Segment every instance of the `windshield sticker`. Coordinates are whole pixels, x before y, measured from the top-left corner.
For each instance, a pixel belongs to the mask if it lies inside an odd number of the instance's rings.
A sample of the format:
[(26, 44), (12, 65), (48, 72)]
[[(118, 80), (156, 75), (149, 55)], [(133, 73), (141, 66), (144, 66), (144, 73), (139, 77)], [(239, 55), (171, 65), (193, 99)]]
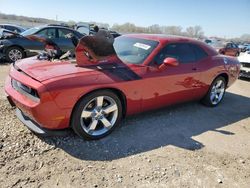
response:
[(138, 48), (145, 49), (143, 50), (148, 50), (152, 47), (151, 46), (141, 43), (135, 43), (134, 46)]

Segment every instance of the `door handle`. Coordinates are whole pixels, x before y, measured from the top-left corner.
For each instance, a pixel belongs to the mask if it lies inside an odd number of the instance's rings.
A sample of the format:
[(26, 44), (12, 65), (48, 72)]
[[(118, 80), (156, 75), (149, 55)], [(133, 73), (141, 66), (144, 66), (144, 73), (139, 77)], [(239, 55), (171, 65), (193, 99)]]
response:
[(197, 71), (197, 68), (195, 67), (191, 69), (194, 71)]

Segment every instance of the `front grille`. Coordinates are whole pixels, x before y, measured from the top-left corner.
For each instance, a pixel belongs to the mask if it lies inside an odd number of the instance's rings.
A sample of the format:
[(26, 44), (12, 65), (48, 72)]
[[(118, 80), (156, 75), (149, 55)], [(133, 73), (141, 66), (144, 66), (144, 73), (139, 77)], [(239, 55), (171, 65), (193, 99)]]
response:
[(242, 62), (241, 65), (244, 67), (250, 68), (250, 63), (246, 63)]

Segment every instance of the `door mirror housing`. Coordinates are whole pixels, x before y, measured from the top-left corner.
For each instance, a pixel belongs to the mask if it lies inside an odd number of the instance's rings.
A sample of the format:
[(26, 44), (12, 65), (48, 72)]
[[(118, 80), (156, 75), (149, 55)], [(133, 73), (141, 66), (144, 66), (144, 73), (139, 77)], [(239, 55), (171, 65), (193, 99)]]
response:
[(164, 65), (169, 66), (178, 66), (179, 64), (178, 60), (175, 58), (167, 57), (169, 58), (165, 58), (163, 62)]
[(163, 62), (159, 67), (160, 70), (164, 70), (169, 66), (178, 66), (179, 64), (178, 60), (175, 58), (168, 57), (166, 58), (165, 58)]

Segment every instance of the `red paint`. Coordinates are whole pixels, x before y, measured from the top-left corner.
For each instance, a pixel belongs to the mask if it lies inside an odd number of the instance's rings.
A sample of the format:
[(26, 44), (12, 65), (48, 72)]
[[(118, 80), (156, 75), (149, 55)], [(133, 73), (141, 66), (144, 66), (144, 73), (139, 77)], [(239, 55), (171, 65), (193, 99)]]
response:
[[(227, 57), (226, 65), (224, 60), (225, 56), (220, 55), (210, 47), (203, 43), (194, 40), (178, 37), (166, 37), (159, 35), (128, 35), (131, 37), (135, 37), (159, 41), (159, 45), (141, 65), (125, 64), (121, 62), (111, 55), (109, 61), (102, 61), (100, 64), (111, 63), (116, 61), (120, 64), (138, 75), (142, 79), (137, 79), (130, 81), (125, 81), (117, 76), (104, 71), (100, 71), (94, 65), (98, 64), (96, 61), (91, 62), (81, 55), (83, 47), (79, 44), (76, 50), (78, 64), (73, 64), (68, 61), (57, 62), (41, 61), (36, 59), (35, 57), (22, 60), (16, 63), (16, 69), (12, 66), (5, 85), (5, 91), (13, 100), (17, 107), (21, 109), (43, 127), (51, 129), (60, 129), (69, 127), (70, 118), (73, 108), (80, 98), (92, 91), (105, 88), (114, 89), (121, 92), (126, 97), (126, 114), (128, 115), (158, 108), (168, 105), (191, 100), (199, 100), (206, 94), (212, 81), (220, 74), (225, 74), (229, 77), (228, 84), (229, 87), (238, 77), (239, 71), (239, 64), (236, 59)], [(174, 42), (185, 42), (197, 44), (206, 51), (209, 56), (201, 61), (187, 64), (179, 64), (175, 66), (168, 66), (163, 70), (155, 65), (149, 65), (157, 53), (167, 44)], [(36, 102), (13, 89), (11, 82), (12, 78), (36, 90), (39, 94), (40, 100)], [(78, 65), (84, 65), (82, 68)], [(21, 69), (23, 72), (16, 70)]]

